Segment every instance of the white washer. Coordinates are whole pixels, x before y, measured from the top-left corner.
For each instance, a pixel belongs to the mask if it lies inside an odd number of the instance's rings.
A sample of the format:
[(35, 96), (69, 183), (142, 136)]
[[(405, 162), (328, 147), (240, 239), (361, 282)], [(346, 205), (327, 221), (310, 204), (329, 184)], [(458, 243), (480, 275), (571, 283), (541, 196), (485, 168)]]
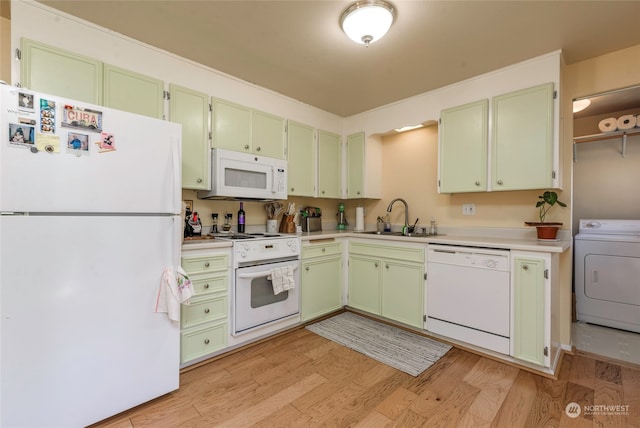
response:
[(580, 221), (579, 232), (575, 237), (574, 272), (577, 319), (590, 323), (632, 331), (640, 333), (640, 220), (600, 220), (589, 219)]

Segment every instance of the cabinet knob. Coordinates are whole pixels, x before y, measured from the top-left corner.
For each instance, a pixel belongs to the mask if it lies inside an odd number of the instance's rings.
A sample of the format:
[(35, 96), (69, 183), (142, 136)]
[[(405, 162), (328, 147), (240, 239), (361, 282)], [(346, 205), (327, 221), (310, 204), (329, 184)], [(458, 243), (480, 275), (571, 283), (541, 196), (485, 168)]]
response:
[(325, 191), (323, 190), (320, 192), (323, 194), (325, 194)]
[(210, 265), (210, 263), (209, 262), (205, 262), (204, 265), (207, 269)]
[(256, 151), (259, 151), (257, 152), (261, 151), (261, 147), (259, 145), (257, 148), (256, 146)]
[(202, 288), (207, 289), (211, 286), (207, 283), (203, 285), (205, 286)]
[(200, 178), (199, 177), (196, 181), (198, 182), (196, 183), (201, 183), (204, 181)]
[(498, 185), (502, 185), (503, 183), (503, 181), (502, 180), (498, 180), (497, 183)]
[(480, 181), (476, 181), (475, 184), (476, 186), (480, 186)]
[(385, 266), (386, 269), (389, 269), (390, 267), (387, 263)]
[(208, 345), (210, 343), (209, 339), (205, 339), (204, 342), (204, 344)]
[(373, 264), (375, 265), (374, 266), (377, 268), (379, 265), (377, 262)]
[(527, 271), (529, 268), (527, 264), (523, 264), (522, 267), (523, 270)]
[(292, 187), (291, 190), (292, 192), (295, 191), (295, 188)]
[(322, 250), (321, 250), (323, 253), (326, 252), (326, 248), (322, 248)]
[(307, 266), (306, 268), (305, 266), (305, 270), (308, 271), (311, 269)]
[(210, 311), (209, 307), (208, 309), (207, 307), (204, 311), (205, 314), (208, 314)]
[(245, 149), (249, 149), (249, 145), (245, 145), (244, 148)]
[(357, 191), (356, 194), (359, 195), (360, 195), (360, 191)]

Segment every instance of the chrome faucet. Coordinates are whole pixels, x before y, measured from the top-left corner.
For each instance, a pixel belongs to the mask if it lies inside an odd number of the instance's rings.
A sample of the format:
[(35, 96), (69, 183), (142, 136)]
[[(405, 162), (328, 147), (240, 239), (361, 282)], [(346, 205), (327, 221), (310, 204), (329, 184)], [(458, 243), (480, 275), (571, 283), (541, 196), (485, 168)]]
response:
[(399, 201), (403, 203), (405, 208), (405, 219), (404, 226), (402, 231), (404, 236), (408, 234), (409, 227), (408, 220), (408, 206), (407, 202), (403, 199), (401, 198), (397, 198), (393, 200), (392, 200), (388, 206), (387, 208), (387, 212), (391, 214), (393, 204), (397, 201)]

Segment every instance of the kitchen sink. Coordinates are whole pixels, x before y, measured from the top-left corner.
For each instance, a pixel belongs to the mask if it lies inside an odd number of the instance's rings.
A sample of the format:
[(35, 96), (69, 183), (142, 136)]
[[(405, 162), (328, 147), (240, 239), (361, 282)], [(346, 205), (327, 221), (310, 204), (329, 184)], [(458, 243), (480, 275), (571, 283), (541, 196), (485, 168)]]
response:
[(389, 236), (396, 236), (417, 237), (421, 237), (438, 236), (427, 233), (410, 233), (404, 236), (402, 232), (395, 232), (373, 231), (367, 231), (365, 232), (361, 232), (359, 233), (372, 235)]

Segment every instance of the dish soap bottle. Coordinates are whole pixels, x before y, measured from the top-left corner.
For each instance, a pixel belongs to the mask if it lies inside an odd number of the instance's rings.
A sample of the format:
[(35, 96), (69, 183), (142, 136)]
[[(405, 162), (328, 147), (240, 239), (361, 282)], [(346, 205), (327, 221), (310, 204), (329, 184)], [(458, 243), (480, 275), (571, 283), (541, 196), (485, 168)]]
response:
[(240, 202), (240, 208), (238, 212), (238, 219), (237, 232), (240, 233), (244, 233), (245, 231), (245, 212), (243, 208), (243, 202)]

